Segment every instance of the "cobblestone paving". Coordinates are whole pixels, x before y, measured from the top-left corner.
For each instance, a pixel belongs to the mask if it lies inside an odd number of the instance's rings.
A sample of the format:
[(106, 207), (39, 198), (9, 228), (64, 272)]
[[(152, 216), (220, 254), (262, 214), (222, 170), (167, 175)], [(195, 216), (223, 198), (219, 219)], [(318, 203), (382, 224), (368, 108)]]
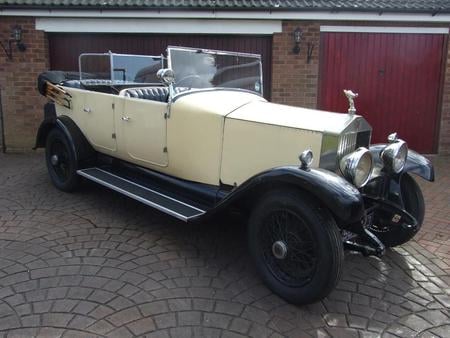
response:
[(423, 184), (430, 211), (418, 240), (430, 250), (414, 242), (388, 252), (384, 259), (364, 258), (357, 254), (346, 253), (344, 279), (326, 300), (312, 305), (299, 307), (288, 304), (269, 291), (258, 278), (246, 248), (245, 224), (231, 217), (196, 226), (187, 225), (94, 184), (85, 183), (80, 191), (74, 194), (62, 193), (51, 186), (45, 168), (42, 154), (30, 155), (0, 155), (0, 336), (15, 337), (43, 336), (88, 337), (127, 337), (136, 336), (163, 337), (283, 337), (333, 336), (344, 337), (445, 337), (450, 335), (449, 224), (450, 214), (448, 169), (450, 158), (437, 158), (439, 180), (434, 184)]
[[(416, 237), (416, 240), (429, 251), (434, 253), (441, 259), (441, 263), (437, 262), (437, 264), (441, 264), (443, 268), (450, 277), (450, 157), (441, 157), (434, 160), (438, 170), (438, 184), (428, 184), (420, 180), (418, 181), (422, 188), (427, 202), (427, 209), (424, 228)], [(450, 285), (450, 278), (446, 281)]]

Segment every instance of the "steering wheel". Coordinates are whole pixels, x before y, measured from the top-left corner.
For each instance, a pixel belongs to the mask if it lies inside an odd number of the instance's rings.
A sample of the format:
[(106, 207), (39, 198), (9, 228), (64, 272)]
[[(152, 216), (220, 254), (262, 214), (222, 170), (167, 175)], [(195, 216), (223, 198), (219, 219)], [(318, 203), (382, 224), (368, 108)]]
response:
[(198, 83), (201, 83), (202, 81), (201, 77), (199, 75), (195, 74), (190, 74), (192, 75), (188, 75), (182, 78), (176, 82), (178, 87), (185, 87), (192, 88), (196, 81), (198, 81)]

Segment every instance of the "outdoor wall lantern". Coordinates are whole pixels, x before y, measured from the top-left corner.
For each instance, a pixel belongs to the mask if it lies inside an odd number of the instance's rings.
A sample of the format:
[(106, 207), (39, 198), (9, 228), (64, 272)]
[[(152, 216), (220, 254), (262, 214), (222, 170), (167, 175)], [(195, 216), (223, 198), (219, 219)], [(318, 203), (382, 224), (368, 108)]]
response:
[(294, 31), (293, 33), (294, 41), (295, 44), (293, 50), (292, 50), (294, 54), (299, 54), (300, 52), (300, 45), (302, 38), (302, 31), (298, 26)]
[(22, 41), (22, 28), (19, 26), (15, 26), (12, 31), (10, 39), (5, 43), (4, 43), (0, 41), (0, 44), (9, 60), (12, 60), (12, 44), (15, 43), (18, 50), (22, 52), (26, 51), (26, 46)]

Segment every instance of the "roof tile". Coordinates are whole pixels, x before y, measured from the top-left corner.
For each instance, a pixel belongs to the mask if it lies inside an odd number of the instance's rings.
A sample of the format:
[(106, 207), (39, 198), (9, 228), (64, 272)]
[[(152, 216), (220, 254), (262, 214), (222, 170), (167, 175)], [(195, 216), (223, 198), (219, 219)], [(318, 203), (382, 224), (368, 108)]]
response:
[(0, 8), (11, 7), (28, 7), (75, 8), (79, 7), (88, 8), (148, 8), (171, 9), (204, 9), (227, 10), (295, 10), (302, 11), (306, 10), (329, 11), (341, 11), (348, 10), (389, 12), (387, 11), (420, 12), (450, 12), (450, 0), (0, 0)]

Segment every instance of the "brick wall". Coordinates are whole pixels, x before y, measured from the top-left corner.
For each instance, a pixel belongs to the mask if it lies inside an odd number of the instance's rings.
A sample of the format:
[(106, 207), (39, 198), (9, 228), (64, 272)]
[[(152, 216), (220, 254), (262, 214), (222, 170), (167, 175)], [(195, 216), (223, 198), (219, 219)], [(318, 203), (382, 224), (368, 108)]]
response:
[(439, 145), (439, 154), (450, 154), (450, 48), (448, 48), (447, 51), (446, 70), (444, 80), (442, 100), (442, 105), (440, 126)]
[(5, 144), (8, 151), (30, 151), (34, 143), (37, 129), (43, 117), (42, 108), (46, 100), (38, 92), (36, 88), (36, 81), (38, 74), (48, 68), (48, 53), (47, 40), (44, 32), (35, 30), (35, 18), (21, 17), (2, 17), (0, 21), (0, 39), (4, 44), (10, 37), (12, 29), (15, 25), (21, 26), (23, 42), (27, 48), (25, 52), (20, 53), (13, 42), (13, 59), (9, 61), (4, 52), (0, 49), (0, 89), (4, 123)]
[[(272, 102), (315, 108), (317, 103), (317, 96), (319, 63), (318, 56), (320, 36), (320, 24), (306, 21), (299, 22), (291, 21), (285, 21), (283, 24), (283, 32), (275, 34), (273, 38), (272, 91)], [(298, 27), (303, 31), (303, 39), (301, 45), (301, 49), (299, 54), (293, 53), (293, 31)], [(310, 63), (307, 63), (307, 49), (308, 42), (313, 44), (313, 48)]]
[[(282, 27), (282, 33), (274, 34), (273, 41), (272, 92), (272, 101), (279, 103), (312, 108), (316, 108), (319, 80), (319, 63), (320, 29), (320, 25), (343, 25), (348, 26), (355, 25), (360, 26), (364, 25), (371, 26), (404, 26), (449, 27), (444, 24), (436, 25), (412, 23), (374, 22), (365, 23), (361, 22), (335, 22), (285, 21)], [(447, 60), (445, 68), (444, 83), (442, 94), (442, 100), (441, 119), (438, 123), (440, 126), (438, 150), (439, 154), (450, 154), (450, 48), (447, 51)], [(301, 44), (301, 50), (300, 54), (294, 54), (292, 50), (294, 46), (293, 33), (298, 26), (303, 32), (303, 40)], [(314, 45), (312, 56), (309, 65), (307, 62), (307, 48), (308, 42)]]

